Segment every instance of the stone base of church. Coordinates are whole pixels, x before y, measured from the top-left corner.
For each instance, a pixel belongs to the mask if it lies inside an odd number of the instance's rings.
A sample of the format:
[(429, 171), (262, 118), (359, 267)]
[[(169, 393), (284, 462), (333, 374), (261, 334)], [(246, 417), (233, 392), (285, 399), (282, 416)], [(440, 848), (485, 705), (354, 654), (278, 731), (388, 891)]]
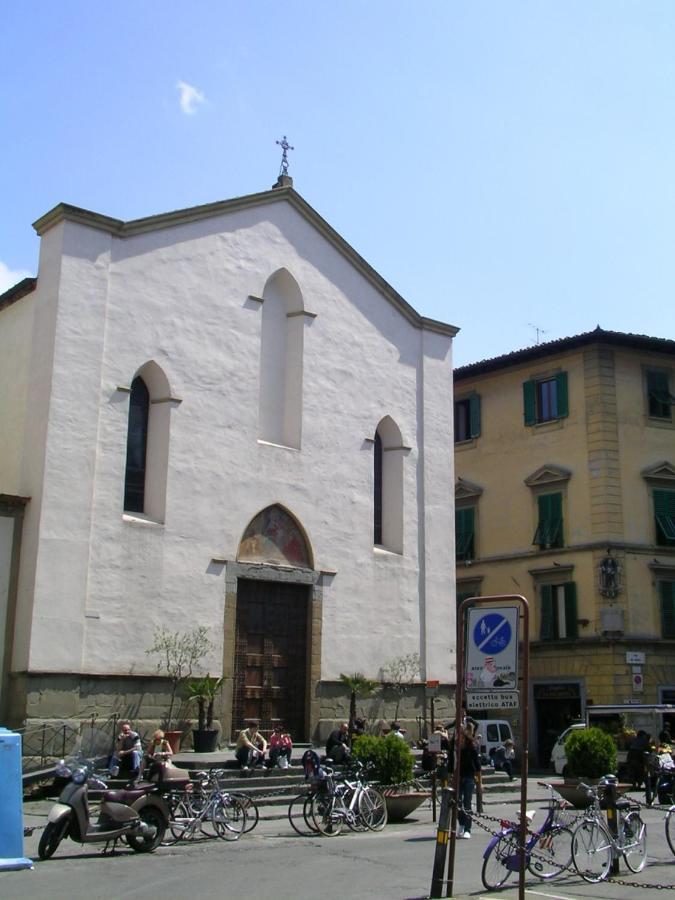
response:
[[(73, 750), (79, 738), (83, 752), (88, 755), (108, 752), (121, 720), (128, 719), (141, 734), (147, 735), (164, 724), (170, 701), (170, 685), (166, 678), (145, 676), (97, 675), (37, 673), (13, 673), (10, 677), (9, 706), (4, 726), (27, 729), (33, 743), (46, 742), (55, 751), (47, 754), (60, 756)], [(396, 717), (405, 729), (409, 740), (416, 741), (429, 730), (431, 719), (431, 700), (425, 696), (424, 685), (412, 685), (399, 700), (391, 689), (381, 688), (370, 698), (357, 698), (357, 715), (367, 718), (367, 732), (377, 734)], [(308, 737), (313, 744), (322, 745), (330, 732), (341, 722), (349, 719), (349, 698), (341, 682), (323, 681), (316, 684), (308, 710)], [(229, 745), (232, 734), (232, 693), (226, 682), (220, 707), (215, 710), (217, 722), (222, 728), (221, 746)], [(184, 731), (188, 747), (196, 718), (195, 705), (176, 700), (172, 726)], [(454, 685), (442, 685), (434, 702), (434, 721), (438, 723), (454, 717)], [(306, 736), (297, 736), (300, 743)]]

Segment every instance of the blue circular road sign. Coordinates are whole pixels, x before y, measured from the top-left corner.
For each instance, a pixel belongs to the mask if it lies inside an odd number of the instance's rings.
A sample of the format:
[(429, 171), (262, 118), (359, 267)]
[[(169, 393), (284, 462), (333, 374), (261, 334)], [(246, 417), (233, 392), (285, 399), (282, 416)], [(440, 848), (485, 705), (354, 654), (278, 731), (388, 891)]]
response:
[(479, 651), (484, 654), (495, 655), (504, 651), (512, 641), (512, 630), (509, 621), (503, 614), (491, 611), (477, 621), (473, 631), (473, 640)]

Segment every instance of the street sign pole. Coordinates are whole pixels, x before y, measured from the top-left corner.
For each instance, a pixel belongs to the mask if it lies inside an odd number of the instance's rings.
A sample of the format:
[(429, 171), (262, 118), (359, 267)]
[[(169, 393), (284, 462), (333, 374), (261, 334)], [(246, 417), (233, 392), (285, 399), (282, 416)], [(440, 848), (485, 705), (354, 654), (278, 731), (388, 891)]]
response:
[[(501, 604), (485, 616), (486, 624), (479, 648), (492, 658), (503, 637), (502, 651), (512, 653), (510, 642), (514, 642), (515, 656), (513, 683), (497, 674), (488, 690), (482, 693), (512, 694), (518, 688), (517, 665), (520, 619), (522, 615), (522, 662), (520, 679), (521, 687), (521, 785), (519, 845), (524, 848), (527, 840), (527, 781), (529, 765), (529, 607), (527, 599), (521, 595), (493, 595), (495, 596), (466, 598), (458, 608), (457, 672), (453, 784), (454, 802), (452, 808), (448, 853), (447, 897), (453, 897), (457, 818), (457, 801), (459, 797), (459, 738), (465, 695), (467, 660), (466, 622), (468, 609), (497, 603)], [(525, 852), (519, 852), (519, 885), (518, 900), (525, 900)], [(515, 617), (499, 612), (508, 600), (517, 603), (520, 608), (520, 615)], [(511, 627), (510, 638), (506, 641), (507, 625)]]

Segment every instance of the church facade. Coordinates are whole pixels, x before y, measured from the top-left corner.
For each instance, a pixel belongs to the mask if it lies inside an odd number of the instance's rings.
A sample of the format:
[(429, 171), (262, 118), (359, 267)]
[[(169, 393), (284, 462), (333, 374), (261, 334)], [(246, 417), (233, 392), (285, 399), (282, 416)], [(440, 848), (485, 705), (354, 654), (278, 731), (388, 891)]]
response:
[(388, 660), (407, 654), (420, 654), (420, 680), (433, 679), (449, 687), (455, 676), (452, 366), (454, 327), (419, 316), (284, 179), (271, 191), (128, 222), (66, 205), (57, 206), (33, 225), (41, 239), (38, 275), (0, 296), (0, 564), (1, 721), (14, 725), (45, 720), (83, 721), (116, 713), (152, 723), (164, 716), (168, 686), (148, 652), (158, 628), (180, 634), (205, 625), (213, 648), (202, 661), (202, 671), (225, 678), (217, 712), (226, 739), (248, 718), (259, 718), (263, 729), (282, 719), (299, 739), (320, 739), (349, 704), (338, 675), (359, 672), (378, 681)]

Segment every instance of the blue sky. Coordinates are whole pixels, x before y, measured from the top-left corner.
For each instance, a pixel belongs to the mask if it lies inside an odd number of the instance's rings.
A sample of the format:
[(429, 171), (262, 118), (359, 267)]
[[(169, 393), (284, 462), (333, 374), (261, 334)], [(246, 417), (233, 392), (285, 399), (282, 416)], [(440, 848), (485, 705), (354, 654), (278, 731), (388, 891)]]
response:
[(459, 365), (513, 350), (541, 341), (601, 327), (675, 338), (675, 4), (669, 0), (564, 0), (545, 2), (494, 0), (347, 0), (336, 2), (194, 0), (190, 5), (166, 0), (120, 0), (106, 5), (83, 0), (28, 0), (1, 6), (0, 119), (4, 124), (3, 163), (0, 173), (0, 291), (37, 268), (38, 242), (30, 223), (61, 200), (124, 220), (268, 189), (276, 179), (281, 155), (275, 141), (288, 134), (293, 185), (420, 313), (459, 326), (454, 362)]

